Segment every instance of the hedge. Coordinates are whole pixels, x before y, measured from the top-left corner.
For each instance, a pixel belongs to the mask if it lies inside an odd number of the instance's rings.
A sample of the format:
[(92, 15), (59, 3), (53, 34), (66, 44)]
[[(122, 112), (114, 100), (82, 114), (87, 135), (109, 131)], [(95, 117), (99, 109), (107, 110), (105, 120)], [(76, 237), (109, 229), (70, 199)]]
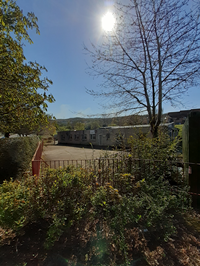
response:
[(39, 140), (37, 136), (32, 136), (30, 137), (22, 137), (5, 139), (1, 139), (0, 142), (0, 184), (1, 182), (2, 184), (3, 180), (8, 180), (11, 178), (15, 179), (16, 178), (22, 175), (22, 173), (28, 169), (30, 165), (30, 163), (35, 151)]

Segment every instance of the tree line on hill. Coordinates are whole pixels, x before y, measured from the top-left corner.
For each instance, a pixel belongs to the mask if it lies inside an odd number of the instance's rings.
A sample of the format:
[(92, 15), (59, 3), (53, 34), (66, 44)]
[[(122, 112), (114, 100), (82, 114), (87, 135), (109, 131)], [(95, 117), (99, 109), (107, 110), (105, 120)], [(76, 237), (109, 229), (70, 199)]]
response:
[(59, 133), (59, 131), (78, 130), (93, 130), (101, 127), (114, 126), (122, 126), (135, 125), (148, 124), (148, 119), (147, 115), (128, 115), (130, 116), (112, 117), (106, 117), (106, 116), (98, 118), (80, 118), (80, 117), (65, 119), (57, 119), (55, 120), (56, 124), (56, 128)]

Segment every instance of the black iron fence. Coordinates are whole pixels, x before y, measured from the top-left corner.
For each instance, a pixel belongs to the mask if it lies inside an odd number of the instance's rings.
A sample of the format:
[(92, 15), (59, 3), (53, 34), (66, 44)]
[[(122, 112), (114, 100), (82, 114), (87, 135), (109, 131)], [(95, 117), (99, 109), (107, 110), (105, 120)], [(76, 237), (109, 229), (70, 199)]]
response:
[(55, 169), (64, 168), (71, 166), (78, 167), (85, 169), (93, 173), (99, 185), (103, 185), (107, 182), (111, 183), (114, 187), (115, 183), (115, 178), (117, 174), (121, 174), (126, 173), (133, 175), (139, 180), (144, 178), (148, 175), (155, 175), (155, 177), (161, 176), (167, 180), (173, 186), (183, 186), (187, 185), (190, 186), (190, 192), (189, 192), (192, 196), (194, 205), (199, 205), (198, 202), (200, 202), (200, 163), (187, 163), (179, 161), (172, 161), (168, 160), (164, 161), (158, 160), (150, 160), (138, 159), (130, 157), (125, 156), (124, 158), (102, 158), (87, 160), (65, 160), (39, 161), (41, 166), (40, 174), (44, 174), (47, 168), (51, 168)]
[(71, 165), (89, 170), (95, 174), (104, 178), (108, 176), (113, 178), (116, 173), (129, 173), (141, 177), (141, 178), (147, 174), (151, 174), (162, 175), (172, 183), (180, 183), (189, 184), (189, 176), (194, 172), (198, 171), (200, 174), (200, 164), (192, 163), (185, 163), (178, 161), (173, 161), (145, 160), (137, 159), (129, 157), (125, 159), (111, 158), (103, 158), (87, 160), (63, 160), (41, 161), (37, 161), (41, 163), (41, 174), (43, 174), (46, 168), (51, 168), (55, 169), (67, 167)]

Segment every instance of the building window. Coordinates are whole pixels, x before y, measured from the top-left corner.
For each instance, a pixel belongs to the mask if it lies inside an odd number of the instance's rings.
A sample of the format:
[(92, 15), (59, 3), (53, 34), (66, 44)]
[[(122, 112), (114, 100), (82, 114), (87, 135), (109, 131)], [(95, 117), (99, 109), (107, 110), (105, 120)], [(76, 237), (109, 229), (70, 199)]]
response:
[(94, 134), (90, 134), (90, 139), (92, 140), (96, 140), (96, 135)]
[(110, 138), (110, 133), (107, 133), (106, 136), (106, 140), (109, 140)]
[(83, 134), (82, 136), (82, 140), (87, 140), (87, 134)]
[(74, 138), (75, 140), (79, 140), (79, 135), (76, 135), (75, 133)]

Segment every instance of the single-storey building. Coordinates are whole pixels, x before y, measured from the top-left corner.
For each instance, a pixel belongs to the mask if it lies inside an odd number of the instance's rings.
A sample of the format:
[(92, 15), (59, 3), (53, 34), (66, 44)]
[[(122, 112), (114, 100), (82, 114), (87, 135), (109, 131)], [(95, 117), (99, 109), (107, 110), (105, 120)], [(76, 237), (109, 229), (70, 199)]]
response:
[[(70, 144), (74, 145), (78, 144), (83, 145), (111, 147), (120, 146), (122, 143), (126, 145), (127, 141), (130, 136), (137, 137), (141, 135), (150, 136), (150, 125), (136, 125), (134, 126), (115, 126), (105, 127), (99, 128), (95, 130), (64, 131), (58, 132), (58, 144)], [(167, 124), (161, 124), (161, 127), (165, 128), (168, 132), (169, 136), (173, 139), (178, 133), (178, 129), (174, 127), (174, 123), (169, 123)]]

